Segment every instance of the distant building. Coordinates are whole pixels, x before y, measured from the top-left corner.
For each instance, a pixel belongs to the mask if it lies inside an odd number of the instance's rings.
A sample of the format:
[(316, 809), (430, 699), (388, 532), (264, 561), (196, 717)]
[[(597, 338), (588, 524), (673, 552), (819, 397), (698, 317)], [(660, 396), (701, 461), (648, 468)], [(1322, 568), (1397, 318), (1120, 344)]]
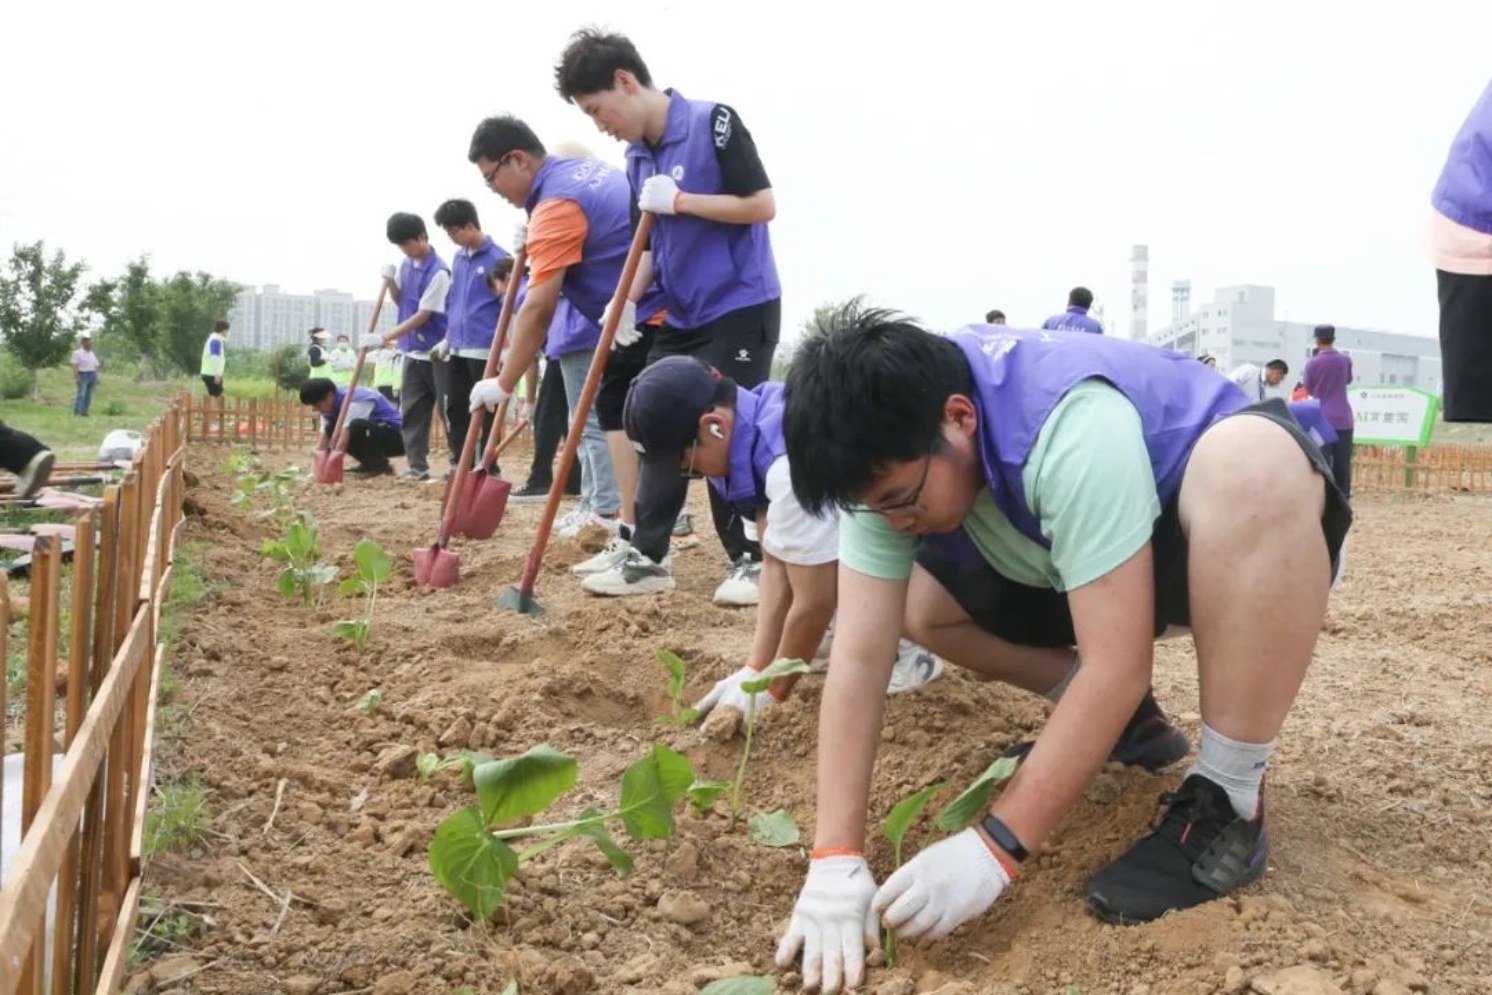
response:
[[(372, 301), (356, 301), (351, 294), (331, 289), (316, 290), (311, 296), (283, 293), (278, 285), (266, 285), (258, 289), (252, 286), (240, 285), (240, 292), (228, 317), (235, 347), (259, 351), (272, 351), (288, 344), (300, 344), (308, 341), (306, 332), (315, 325), (325, 328), (333, 340), (340, 334), (347, 334), (354, 342), (367, 329), (374, 305)], [(379, 330), (390, 331), (397, 325), (396, 309), (386, 304), (379, 322)]]
[(1286, 397), (1303, 370), (1314, 346), (1313, 332), (1317, 323), (1335, 324), (1337, 348), (1353, 357), (1354, 383), (1413, 386), (1439, 394), (1442, 382), (1440, 350), (1438, 338), (1347, 327), (1324, 315), (1319, 323), (1276, 320), (1274, 287), (1247, 285), (1217, 288), (1212, 301), (1189, 311), (1190, 284), (1179, 282), (1173, 289), (1173, 323), (1149, 335), (1150, 343), (1194, 356), (1209, 355), (1217, 358), (1217, 367), (1223, 374), (1246, 362), (1261, 366), (1275, 358), (1283, 359), (1291, 368), (1287, 379), (1271, 393)]

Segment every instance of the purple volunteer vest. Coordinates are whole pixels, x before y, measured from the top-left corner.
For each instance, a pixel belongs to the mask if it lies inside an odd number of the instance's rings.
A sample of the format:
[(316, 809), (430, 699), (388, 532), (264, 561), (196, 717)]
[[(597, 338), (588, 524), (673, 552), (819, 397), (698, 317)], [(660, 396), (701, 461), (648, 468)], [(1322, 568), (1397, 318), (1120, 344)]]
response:
[(1291, 414), (1305, 433), (1309, 437), (1320, 447), (1337, 442), (1339, 437), (1336, 431), (1322, 413), (1320, 402), (1313, 399), (1288, 402), (1287, 406)]
[(453, 350), (489, 349), (492, 345), (496, 325), (501, 309), (502, 299), (491, 292), (487, 282), (487, 275), (500, 260), (510, 256), (488, 236), (475, 254), (461, 248), (454, 256), (452, 266), (452, 283), (446, 310), (448, 318), (448, 339)]
[[(406, 257), (401, 267), (399, 284), (400, 290), (398, 318), (400, 324), (419, 311), (419, 302), (437, 272), (449, 272), (449, 268), (432, 249), (422, 261), (422, 265), (416, 268), (412, 260)], [(397, 343), (398, 349), (405, 352), (425, 352), (445, 338), (447, 327), (447, 317), (445, 313), (433, 313), (424, 325), (402, 336)]]
[(1178, 491), (1190, 451), (1201, 434), (1219, 418), (1247, 406), (1248, 400), (1235, 384), (1182, 354), (1140, 343), (1080, 333), (1017, 329), (998, 326), (967, 326), (948, 336), (960, 347), (971, 367), (980, 419), (979, 440), (980, 452), (995, 504), (1023, 534), (1045, 547), (1050, 546), (1026, 501), (1021, 472), (1047, 416), (1074, 385), (1091, 378), (1104, 379), (1124, 394), (1139, 413), (1161, 505), (1165, 505)]
[(665, 312), (667, 307), (667, 299), (654, 280), (648, 287), (636, 304), (636, 314), (639, 321), (644, 324), (661, 312)]
[(1447, 160), (1432, 194), (1432, 205), (1444, 216), (1462, 225), (1492, 235), (1492, 84), (1490, 82), (1453, 141)]
[(722, 478), (712, 477), (709, 482), (734, 510), (741, 514), (753, 516), (767, 505), (766, 478), (772, 464), (786, 452), (783, 429), (784, 387), (782, 383), (769, 381), (750, 389), (741, 388), (737, 391), (734, 425), (730, 446), (728, 475)]
[(1086, 309), (1078, 307), (1069, 307), (1065, 312), (1048, 318), (1042, 325), (1042, 329), (1047, 330), (1082, 332), (1096, 334), (1103, 334), (1102, 324), (1089, 316)]
[[(725, 224), (685, 215), (657, 216), (651, 238), (655, 273), (666, 300), (668, 326), (684, 329), (698, 328), (730, 312), (781, 298), (781, 290), (766, 224)], [(627, 176), (635, 197), (646, 179), (659, 173), (670, 175), (684, 192), (707, 194), (725, 193), (712, 130), (713, 102), (688, 100), (672, 90), (665, 133), (655, 149), (640, 141), (627, 148)]]
[(572, 353), (593, 351), (599, 341), (601, 331), (599, 325), (589, 319), (567, 300), (561, 297), (546, 336), (544, 353), (547, 359), (551, 361)]
[(630, 193), (624, 175), (613, 167), (592, 158), (569, 158), (548, 156), (538, 171), (525, 206), (530, 216), (541, 202), (552, 199), (574, 200), (584, 213), (588, 225), (581, 261), (566, 268), (561, 294), (592, 322), (599, 323), (617, 288), (631, 239)]
[[(369, 419), (374, 422), (389, 425), (395, 428), (402, 428), (402, 417), (400, 411), (380, 393), (374, 389), (360, 386), (354, 389), (353, 402), (373, 402), (373, 409)], [(337, 387), (334, 392), (335, 400), (332, 414), (323, 416), (324, 425), (330, 426), (335, 423), (336, 413), (341, 408), (346, 392), (345, 388)]]

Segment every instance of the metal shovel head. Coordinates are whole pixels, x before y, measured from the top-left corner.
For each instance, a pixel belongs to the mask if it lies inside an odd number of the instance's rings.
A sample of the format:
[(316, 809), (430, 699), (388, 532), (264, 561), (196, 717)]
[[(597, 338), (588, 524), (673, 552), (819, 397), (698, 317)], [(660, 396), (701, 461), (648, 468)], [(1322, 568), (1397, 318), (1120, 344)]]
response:
[(511, 489), (511, 484), (499, 477), (478, 472), (468, 481), (457, 510), (454, 529), (457, 534), (476, 540), (484, 540), (492, 536), (502, 521)]
[(537, 616), (542, 615), (545, 610), (531, 595), (525, 595), (518, 586), (509, 586), (500, 596), (498, 602), (498, 610), (511, 611), (526, 615)]
[(325, 484), (341, 483), (343, 480), (345, 453), (328, 450), (317, 450), (313, 455), (313, 477), (318, 483)]
[(459, 581), (459, 556), (449, 550), (435, 544), (414, 550), (413, 554), (416, 580), (422, 585), (440, 589), (454, 586)]

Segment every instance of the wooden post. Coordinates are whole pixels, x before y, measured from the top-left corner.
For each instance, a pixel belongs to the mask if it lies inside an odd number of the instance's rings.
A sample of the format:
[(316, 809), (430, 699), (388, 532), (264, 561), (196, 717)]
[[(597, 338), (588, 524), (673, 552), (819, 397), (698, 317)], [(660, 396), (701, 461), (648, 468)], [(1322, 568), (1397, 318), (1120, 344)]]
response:
[[(4, 572), (0, 570), (0, 660), (8, 660), (8, 633), (10, 618), (10, 599), (7, 580)], [(0, 678), (0, 723), (7, 714), (7, 702), (6, 681)], [(4, 810), (4, 780), (0, 777), (0, 811)], [(0, 840), (0, 863), (3, 863), (3, 840)], [(0, 743), (0, 755), (4, 752), (3, 743)]]
[(1405, 449), (1405, 487), (1411, 489), (1415, 487), (1417, 474), (1416, 469), (1418, 447), (1408, 445)]
[[(60, 594), (61, 540), (54, 536), (41, 536), (36, 540), (30, 571), (30, 613), (28, 627), (28, 657), (24, 784), (21, 827), (23, 837), (30, 828), (52, 779), (57, 637)], [(43, 909), (21, 976), (19, 991), (32, 995), (42, 995), (46, 946), (45, 913)]]

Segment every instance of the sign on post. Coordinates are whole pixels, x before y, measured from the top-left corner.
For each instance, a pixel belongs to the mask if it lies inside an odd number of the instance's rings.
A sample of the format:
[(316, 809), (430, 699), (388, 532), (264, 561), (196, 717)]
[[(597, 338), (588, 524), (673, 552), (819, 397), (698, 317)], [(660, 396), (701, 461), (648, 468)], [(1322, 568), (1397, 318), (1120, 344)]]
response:
[(1354, 445), (1382, 445), (1420, 448), (1429, 445), (1439, 407), (1439, 396), (1417, 388), (1381, 386), (1349, 387), (1348, 397), (1354, 412)]

